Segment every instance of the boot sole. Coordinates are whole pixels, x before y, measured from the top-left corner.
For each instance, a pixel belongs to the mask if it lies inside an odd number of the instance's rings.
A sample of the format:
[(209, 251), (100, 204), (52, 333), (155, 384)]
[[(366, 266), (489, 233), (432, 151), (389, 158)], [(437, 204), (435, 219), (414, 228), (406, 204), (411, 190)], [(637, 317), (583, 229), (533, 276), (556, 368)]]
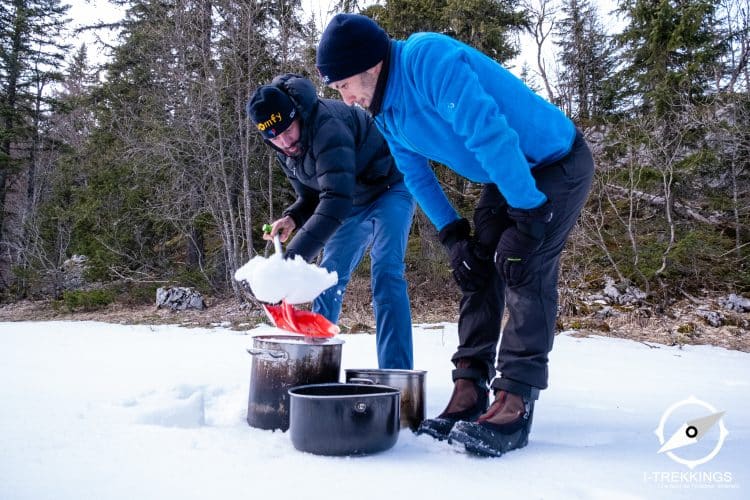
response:
[[(449, 434), (457, 421), (455, 421), (444, 419), (429, 419), (422, 422), (417, 431), (417, 435), (425, 434), (439, 441), (443, 441), (448, 439)], [(442, 426), (445, 430), (437, 428)], [(435, 423), (435, 427), (431, 425)]]
[(449, 444), (458, 445), (462, 445), (467, 453), (477, 456), (484, 457), (499, 457), (509, 451), (525, 447), (528, 443), (528, 430), (522, 429), (512, 434), (506, 435), (499, 434), (476, 423), (472, 422), (459, 422), (453, 428), (448, 436), (448, 440)]

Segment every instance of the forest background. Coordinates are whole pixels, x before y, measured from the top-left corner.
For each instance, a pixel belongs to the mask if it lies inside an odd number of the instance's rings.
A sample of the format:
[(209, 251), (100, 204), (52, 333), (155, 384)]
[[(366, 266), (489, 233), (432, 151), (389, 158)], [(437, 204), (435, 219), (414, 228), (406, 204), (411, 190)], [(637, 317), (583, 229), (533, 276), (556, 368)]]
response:
[[(265, 144), (248, 123), (244, 105), (255, 88), (286, 71), (310, 76), (323, 96), (337, 97), (318, 80), (314, 62), (321, 20), (304, 13), (300, 0), (114, 0), (126, 15), (117, 23), (73, 28), (66, 5), (58, 0), (0, 0), (0, 298), (5, 304), (33, 300), (70, 311), (153, 303), (156, 287), (191, 286), (217, 301), (230, 301), (257, 311), (253, 298), (231, 277), (251, 256), (268, 251), (260, 226), (277, 218), (294, 194)], [(393, 38), (402, 39), (417, 31), (437, 31), (471, 44), (504, 65), (518, 54), (521, 33), (532, 41), (537, 61), (515, 70), (533, 89), (565, 111), (584, 132), (593, 147), (598, 168), (590, 199), (564, 252), (561, 276), (561, 322), (602, 324), (613, 310), (597, 293), (610, 286), (635, 298), (613, 304), (630, 318), (671, 316), (680, 299), (696, 304), (729, 294), (747, 297), (750, 290), (750, 0), (618, 0), (615, 28), (590, 0), (386, 0), (365, 6), (354, 0), (340, 0), (330, 12), (361, 12), (377, 20)], [(459, 294), (433, 227), (418, 210), (409, 241), (407, 272), (415, 319), (454, 320)], [(346, 302), (344, 323), (371, 323), (368, 266), (365, 261), (354, 276)], [(439, 180), (459, 211), (469, 218), (481, 188), (435, 164)], [(108, 27), (118, 35), (93, 47), (76, 40)], [(690, 321), (677, 326), (682, 336), (699, 336), (701, 327)], [(737, 336), (748, 333), (748, 320), (740, 317), (732, 323)]]

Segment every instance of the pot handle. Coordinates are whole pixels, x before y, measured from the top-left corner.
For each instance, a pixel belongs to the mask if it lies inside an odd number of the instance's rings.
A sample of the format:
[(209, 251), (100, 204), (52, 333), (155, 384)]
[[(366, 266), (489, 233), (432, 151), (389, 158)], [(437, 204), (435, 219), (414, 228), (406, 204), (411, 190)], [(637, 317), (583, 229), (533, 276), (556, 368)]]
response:
[(359, 383), (371, 385), (375, 385), (376, 384), (374, 380), (365, 378), (351, 378), (346, 381), (349, 383)]
[(260, 356), (260, 360), (261, 359), (268, 361), (284, 361), (288, 359), (288, 355), (286, 352), (282, 351), (268, 349), (256, 348), (247, 348), (248, 353), (253, 356)]

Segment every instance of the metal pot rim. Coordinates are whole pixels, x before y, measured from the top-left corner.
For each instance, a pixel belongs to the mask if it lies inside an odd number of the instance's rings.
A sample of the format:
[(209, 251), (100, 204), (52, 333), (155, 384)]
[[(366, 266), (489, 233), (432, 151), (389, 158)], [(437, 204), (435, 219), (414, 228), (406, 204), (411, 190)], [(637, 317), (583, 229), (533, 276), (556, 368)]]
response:
[(380, 375), (402, 375), (406, 376), (413, 375), (423, 376), (428, 372), (425, 370), (419, 370), (397, 369), (368, 369), (349, 368), (345, 369), (345, 374), (354, 373)]
[(337, 338), (318, 338), (306, 336), (299, 334), (255, 334), (250, 336), (254, 340), (272, 343), (281, 344), (316, 346), (341, 345), (345, 343), (344, 340)]
[[(400, 395), (399, 389), (383, 385), (367, 384), (343, 383), (328, 383), (324, 384), (315, 384), (293, 387), (288, 390), (289, 395), (298, 398), (322, 400), (361, 399), (365, 397), (390, 396), (396, 394)], [(345, 388), (348, 387), (360, 387), (370, 389), (381, 389), (377, 392), (361, 394), (333, 394), (329, 395), (301, 394), (296, 391), (315, 388), (334, 387), (332, 386)]]

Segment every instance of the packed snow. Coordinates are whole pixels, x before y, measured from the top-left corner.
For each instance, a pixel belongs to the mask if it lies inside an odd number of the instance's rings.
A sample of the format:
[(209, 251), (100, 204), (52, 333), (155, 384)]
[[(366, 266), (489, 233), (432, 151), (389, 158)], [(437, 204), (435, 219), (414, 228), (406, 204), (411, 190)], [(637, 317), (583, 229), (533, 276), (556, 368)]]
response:
[[(538, 402), (529, 446), (495, 459), (474, 458), (443, 442), (402, 430), (393, 449), (363, 457), (323, 457), (296, 451), (286, 433), (250, 428), (246, 422), (252, 339), (248, 332), (168, 326), (129, 326), (90, 322), (0, 322), (0, 500), (160, 499), (403, 499), (577, 498), (590, 499), (673, 498), (750, 498), (750, 354), (706, 346), (670, 347), (602, 337), (576, 338), (571, 332), (558, 335), (551, 357), (551, 385)], [(658, 452), (661, 444), (654, 433), (667, 409), (693, 396), (724, 414), (721, 423), (729, 432), (714, 459), (691, 469)], [(452, 390), (450, 357), (457, 342), (456, 324), (414, 325), (415, 368), (427, 370), (427, 415), (441, 412)], [(376, 368), (374, 335), (339, 335), (344, 341), (341, 377), (345, 368)], [(683, 458), (698, 459), (716, 448), (721, 436), (717, 425), (698, 444), (673, 451)], [(710, 413), (707, 409), (683, 406), (667, 418), (667, 439), (687, 420)], [(259, 326), (251, 334), (281, 333), (270, 326)]]
[(300, 304), (312, 301), (324, 291), (337, 283), (338, 277), (336, 272), (330, 272), (325, 269), (306, 262), (299, 254), (292, 259), (283, 259), (278, 237), (275, 242), (276, 252), (267, 258), (259, 255), (254, 257), (235, 272), (234, 278), (238, 281), (243, 281), (247, 282), (256, 298), (262, 302), (277, 303), (284, 299), (290, 304)]

